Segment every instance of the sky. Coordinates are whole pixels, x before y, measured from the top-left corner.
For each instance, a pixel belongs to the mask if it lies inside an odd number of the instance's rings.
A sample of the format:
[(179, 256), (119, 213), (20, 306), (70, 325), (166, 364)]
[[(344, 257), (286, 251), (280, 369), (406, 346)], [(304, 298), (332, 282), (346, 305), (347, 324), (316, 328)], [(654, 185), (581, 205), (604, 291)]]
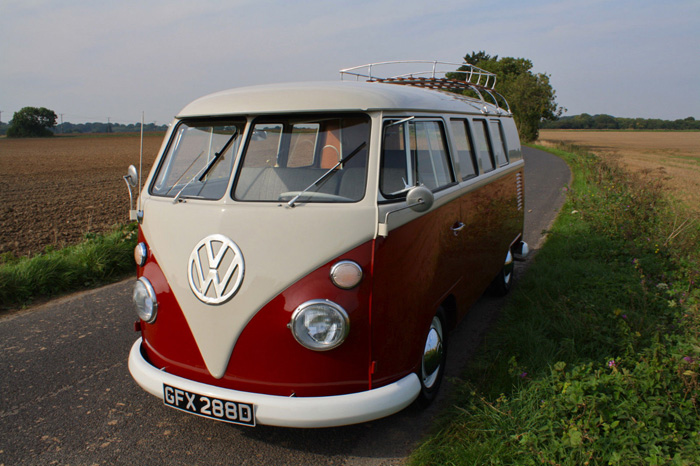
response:
[(265, 83), (340, 79), (338, 69), (380, 61), (419, 59), (461, 63), (465, 54), (482, 50), (493, 56), (531, 59), (534, 72), (549, 74), (558, 105), (568, 110), (563, 115), (608, 114), (619, 117), (675, 119), (691, 116), (700, 120), (700, 0), (533, 0), (484, 1), (480, 0), (227, 0), (116, 0), (0, 0), (0, 120), (7, 123), (15, 112), (26, 106), (50, 108), (68, 123), (95, 122), (131, 123), (140, 121), (142, 112), (147, 123), (167, 124), (187, 103), (201, 96), (224, 89)]

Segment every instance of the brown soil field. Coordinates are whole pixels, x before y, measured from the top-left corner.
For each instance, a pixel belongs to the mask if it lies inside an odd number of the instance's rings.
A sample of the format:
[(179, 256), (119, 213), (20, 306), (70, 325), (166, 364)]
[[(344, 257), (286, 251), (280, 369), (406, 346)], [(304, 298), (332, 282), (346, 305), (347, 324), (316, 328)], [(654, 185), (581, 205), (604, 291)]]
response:
[[(124, 176), (130, 163), (139, 166), (140, 134), (105, 136), (66, 136), (36, 139), (14, 139), (0, 138), (0, 243), (0, 253), (10, 252), (18, 256), (35, 255), (49, 246), (59, 247), (80, 242), (87, 232), (107, 232), (116, 224), (129, 222), (129, 198)], [(145, 134), (144, 139), (144, 155), (143, 166), (144, 176), (148, 174), (163, 139), (163, 134)]]
[(552, 145), (560, 142), (584, 147), (597, 155), (614, 159), (633, 172), (641, 171), (662, 179), (674, 197), (682, 201), (690, 208), (700, 213), (700, 132), (651, 132), (631, 131), (627, 132), (611, 131), (541, 130), (538, 143), (545, 145)]

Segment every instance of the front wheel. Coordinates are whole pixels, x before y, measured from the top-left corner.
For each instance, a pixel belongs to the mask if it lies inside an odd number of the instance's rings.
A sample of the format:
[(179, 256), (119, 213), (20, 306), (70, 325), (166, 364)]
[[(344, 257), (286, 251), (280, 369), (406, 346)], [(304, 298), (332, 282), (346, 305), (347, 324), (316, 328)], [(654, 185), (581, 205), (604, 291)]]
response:
[(418, 374), (421, 385), (421, 391), (417, 400), (420, 405), (426, 406), (432, 402), (436, 397), (444, 375), (447, 350), (447, 333), (446, 320), (444, 310), (440, 307), (432, 320), (426, 338), (421, 357), (421, 361)]

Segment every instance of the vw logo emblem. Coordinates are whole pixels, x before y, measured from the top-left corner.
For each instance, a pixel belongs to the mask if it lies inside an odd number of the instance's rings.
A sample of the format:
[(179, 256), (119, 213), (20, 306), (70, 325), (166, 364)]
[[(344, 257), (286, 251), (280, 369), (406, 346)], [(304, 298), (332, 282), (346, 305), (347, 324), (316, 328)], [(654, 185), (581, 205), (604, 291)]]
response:
[(190, 288), (198, 299), (207, 304), (221, 304), (233, 297), (238, 290), (244, 278), (244, 258), (239, 248), (231, 239), (216, 233), (205, 238), (196, 245), (190, 256), (188, 264), (188, 277)]

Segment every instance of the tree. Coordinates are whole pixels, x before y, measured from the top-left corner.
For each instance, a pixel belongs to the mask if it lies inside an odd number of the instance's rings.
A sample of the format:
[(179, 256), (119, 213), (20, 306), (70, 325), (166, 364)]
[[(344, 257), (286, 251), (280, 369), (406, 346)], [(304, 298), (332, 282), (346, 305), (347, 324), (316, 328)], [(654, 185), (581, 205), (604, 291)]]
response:
[(57, 116), (55, 112), (46, 108), (24, 107), (19, 111), (14, 113), (13, 118), (7, 131), (7, 136), (16, 138), (27, 137), (48, 137), (53, 136), (53, 132), (49, 129), (56, 126)]
[[(499, 59), (497, 55), (492, 57), (483, 51), (470, 53), (464, 57), (465, 62), (491, 72), (496, 73), (497, 77), (496, 90), (505, 97), (509, 104), (519, 131), (521, 139), (528, 142), (538, 138), (540, 122), (544, 120), (555, 120), (566, 110), (557, 106), (555, 99), (555, 92), (550, 83), (549, 75), (542, 73), (534, 74), (531, 70), (533, 66), (532, 61), (522, 58), (504, 57)], [(466, 66), (459, 69), (466, 70)]]

